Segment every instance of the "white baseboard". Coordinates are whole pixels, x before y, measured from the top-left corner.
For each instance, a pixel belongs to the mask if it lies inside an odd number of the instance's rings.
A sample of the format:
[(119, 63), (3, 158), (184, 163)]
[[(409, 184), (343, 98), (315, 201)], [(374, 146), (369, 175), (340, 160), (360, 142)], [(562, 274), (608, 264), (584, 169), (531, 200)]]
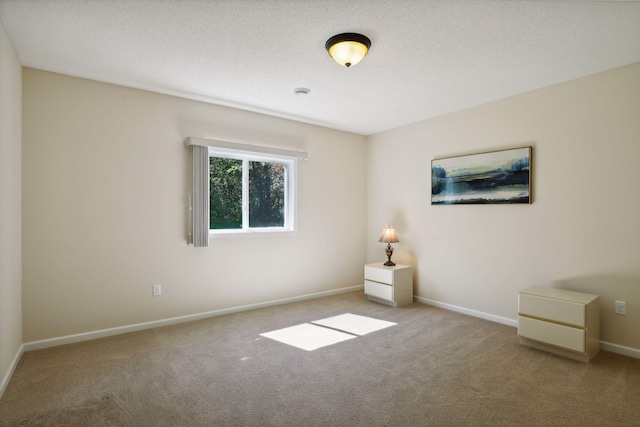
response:
[(517, 327), (517, 320), (498, 316), (470, 309), (421, 297), (414, 296), (414, 301), (441, 308), (460, 313), (502, 324), (513, 327)]
[(637, 349), (616, 344), (603, 341), (600, 341), (600, 346), (601, 350), (603, 350), (622, 355), (638, 359), (640, 359), (640, 349)]
[(25, 343), (23, 346), (25, 351), (30, 351), (101, 338), (127, 333), (197, 320), (257, 309), (291, 303), (345, 293), (363, 289), (363, 285), (355, 286), (282, 299), (247, 305), (182, 316), (142, 323), (93, 331), (77, 334)]
[(24, 344), (22, 344), (18, 350), (7, 371), (0, 383), (0, 399), (1, 399), (17, 366), (19, 362), (21, 357), (25, 350)]
[[(106, 329), (71, 335), (26, 343), (21, 346), (12, 363), (10, 368), (0, 383), (0, 398), (3, 393), (23, 352), (41, 349), (138, 331), (224, 315), (302, 301), (350, 292), (363, 289), (363, 285), (355, 286), (282, 299), (200, 313), (113, 328)], [(494, 315), (421, 297), (414, 296), (415, 301), (421, 303), (445, 309), (517, 328), (517, 320)], [(601, 341), (601, 349), (610, 352), (634, 358), (640, 359), (640, 350), (612, 343)]]
[[(428, 299), (422, 297), (414, 296), (414, 300), (421, 303), (434, 306), (456, 312), (476, 317), (517, 328), (518, 324), (517, 320), (502, 317), (482, 312), (461, 307), (450, 304)], [(603, 341), (600, 341), (600, 348), (603, 350), (622, 355), (638, 359), (640, 359), (640, 350), (633, 348), (620, 345)]]

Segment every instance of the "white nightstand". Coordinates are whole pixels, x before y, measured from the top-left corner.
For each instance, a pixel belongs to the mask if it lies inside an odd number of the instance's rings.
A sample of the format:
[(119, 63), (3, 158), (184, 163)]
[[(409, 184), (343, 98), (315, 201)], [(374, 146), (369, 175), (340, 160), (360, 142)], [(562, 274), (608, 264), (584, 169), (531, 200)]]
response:
[(519, 306), (518, 333), (521, 344), (550, 352), (584, 362), (589, 362), (600, 350), (599, 334), (599, 299), (598, 295), (559, 289), (535, 286), (519, 292)]
[(365, 278), (364, 291), (367, 296), (370, 300), (393, 306), (394, 307), (411, 304), (413, 301), (413, 286), (412, 267), (398, 264), (394, 266), (384, 266), (383, 262), (365, 265), (364, 274)]

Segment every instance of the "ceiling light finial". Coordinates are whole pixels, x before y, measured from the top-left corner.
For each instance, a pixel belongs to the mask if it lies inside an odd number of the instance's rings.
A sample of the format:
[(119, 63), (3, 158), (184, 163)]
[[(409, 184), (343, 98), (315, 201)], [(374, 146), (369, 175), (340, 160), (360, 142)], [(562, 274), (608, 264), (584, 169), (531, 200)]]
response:
[(368, 52), (371, 46), (371, 42), (369, 38), (363, 35), (355, 33), (342, 33), (329, 38), (325, 44), (325, 47), (331, 57), (339, 64), (346, 67), (349, 67), (356, 64), (361, 61)]

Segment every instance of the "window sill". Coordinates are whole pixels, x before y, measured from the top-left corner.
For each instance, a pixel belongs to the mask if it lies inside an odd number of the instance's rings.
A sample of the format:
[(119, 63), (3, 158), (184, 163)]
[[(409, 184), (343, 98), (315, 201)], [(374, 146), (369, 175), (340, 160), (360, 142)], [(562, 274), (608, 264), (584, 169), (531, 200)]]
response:
[(262, 228), (254, 228), (256, 229), (245, 230), (241, 229), (225, 230), (209, 230), (209, 238), (226, 238), (230, 237), (253, 236), (260, 236), (264, 237), (271, 236), (294, 235), (298, 233), (295, 230), (286, 228)]

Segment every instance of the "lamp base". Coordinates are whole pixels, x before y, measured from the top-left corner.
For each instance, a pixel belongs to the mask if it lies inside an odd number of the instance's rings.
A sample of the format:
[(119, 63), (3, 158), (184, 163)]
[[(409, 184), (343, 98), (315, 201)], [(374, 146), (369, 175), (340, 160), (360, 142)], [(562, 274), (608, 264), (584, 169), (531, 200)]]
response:
[(395, 263), (391, 261), (391, 257), (393, 253), (393, 247), (392, 247), (389, 242), (388, 244), (385, 251), (388, 258), (388, 261), (383, 264), (386, 266), (393, 266), (397, 265)]

